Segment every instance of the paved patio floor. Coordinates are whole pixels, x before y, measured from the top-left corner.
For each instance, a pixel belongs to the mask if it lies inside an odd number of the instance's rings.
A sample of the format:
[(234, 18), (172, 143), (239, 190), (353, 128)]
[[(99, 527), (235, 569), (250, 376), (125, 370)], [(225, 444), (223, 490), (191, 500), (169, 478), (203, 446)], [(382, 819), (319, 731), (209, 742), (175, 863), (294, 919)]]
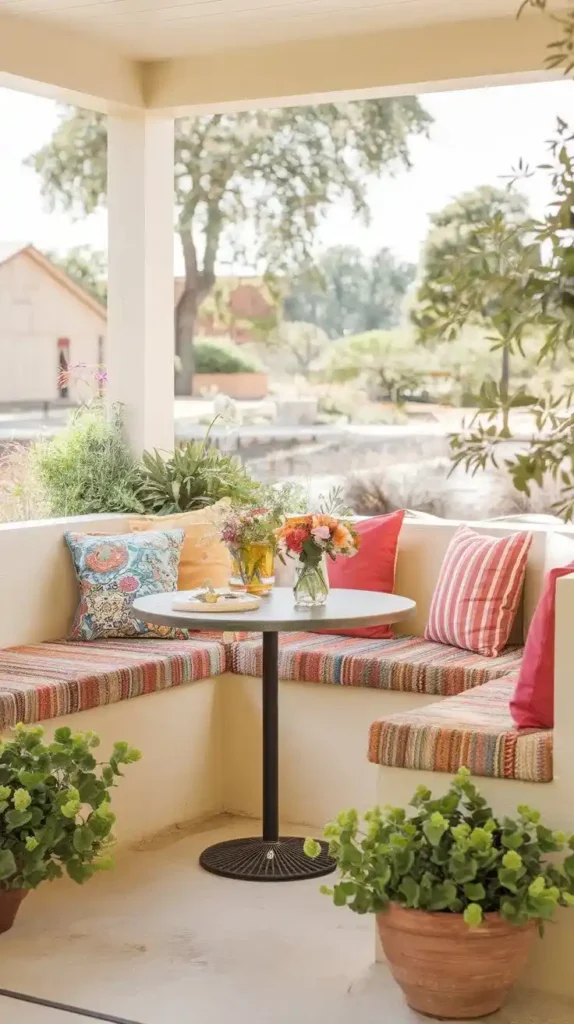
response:
[[(67, 881), (46, 887), (26, 899), (14, 929), (0, 938), (0, 987), (146, 1024), (340, 1024), (412, 1024), (425, 1020), (407, 1009), (385, 966), (373, 964), (373, 920), (337, 910), (318, 890), (317, 882), (270, 884), (237, 882), (205, 874), (196, 863), (200, 849), (217, 839), (256, 832), (251, 822), (223, 820), (192, 834), (178, 832), (121, 855), (115, 870), (80, 889)], [(572, 1024), (574, 1006), (520, 992), (503, 1013), (491, 1019), (494, 1024)], [(81, 1024), (88, 1018), (0, 998), (0, 1021), (4, 1024)]]

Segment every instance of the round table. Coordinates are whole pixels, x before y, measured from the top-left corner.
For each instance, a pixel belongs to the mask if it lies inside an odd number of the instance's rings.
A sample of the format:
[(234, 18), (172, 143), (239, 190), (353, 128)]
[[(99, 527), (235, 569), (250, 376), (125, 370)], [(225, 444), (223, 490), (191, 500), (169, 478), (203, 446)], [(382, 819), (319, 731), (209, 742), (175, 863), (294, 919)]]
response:
[(263, 765), (263, 821), (262, 836), (228, 840), (209, 847), (200, 855), (200, 865), (214, 874), (253, 881), (286, 881), (322, 876), (334, 870), (335, 863), (328, 855), (328, 844), (322, 843), (322, 854), (314, 860), (304, 854), (302, 837), (279, 836), (278, 707), (278, 632), (337, 630), (391, 623), (404, 619), (415, 609), (413, 600), (396, 595), (356, 590), (331, 590), (325, 605), (317, 608), (295, 609), (292, 588), (275, 588), (254, 611), (221, 613), (174, 611), (172, 605), (174, 598), (185, 600), (186, 592), (156, 594), (135, 600), (133, 606), (134, 615), (140, 620), (181, 629), (261, 632), (263, 636), (262, 693)]

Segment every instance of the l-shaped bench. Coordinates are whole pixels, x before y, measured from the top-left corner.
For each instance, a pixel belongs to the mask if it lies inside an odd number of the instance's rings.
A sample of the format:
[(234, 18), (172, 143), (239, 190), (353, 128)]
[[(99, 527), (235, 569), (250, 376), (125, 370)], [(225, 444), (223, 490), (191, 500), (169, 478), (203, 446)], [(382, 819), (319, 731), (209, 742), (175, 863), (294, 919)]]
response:
[[(378, 798), (381, 803), (406, 803), (421, 780), (438, 790), (447, 784), (448, 774), (464, 763), (483, 778), (485, 792), (502, 814), (520, 803), (534, 803), (556, 828), (573, 828), (574, 784), (569, 751), (574, 730), (574, 695), (569, 679), (574, 656), (574, 576), (558, 581), (556, 685), (558, 714), (556, 730), (518, 734), (509, 719), (508, 702), (522, 653), (522, 644), (547, 570), (574, 559), (574, 531), (527, 524), (533, 533), (522, 606), (511, 644), (498, 659), (490, 659), (424, 640), (422, 635), (441, 560), (457, 523), (406, 518), (398, 551), (396, 591), (416, 600), (417, 611), (408, 621), (409, 635), (386, 641), (299, 634), (286, 635), (281, 642), (280, 788), (282, 817), (289, 822), (320, 826), (344, 806), (366, 807), (377, 800), (376, 770), (369, 761), (379, 765)], [(186, 642), (148, 639), (71, 643), (58, 639), (67, 633), (77, 599), (75, 579), (62, 534), (71, 527), (80, 532), (125, 532), (124, 517), (90, 517), (0, 526), (0, 732), (17, 721), (44, 721), (48, 733), (64, 718), (73, 730), (92, 729), (100, 734), (105, 748), (121, 738), (141, 748), (145, 757), (123, 781), (114, 798), (120, 842), (138, 840), (178, 824), (223, 812), (259, 816), (261, 749), (260, 710), (261, 641), (201, 633)], [(555, 950), (536, 980), (543, 987), (574, 992), (570, 973), (555, 970), (560, 958)], [(472, 524), (480, 531), (500, 535), (525, 527), (525, 523)]]

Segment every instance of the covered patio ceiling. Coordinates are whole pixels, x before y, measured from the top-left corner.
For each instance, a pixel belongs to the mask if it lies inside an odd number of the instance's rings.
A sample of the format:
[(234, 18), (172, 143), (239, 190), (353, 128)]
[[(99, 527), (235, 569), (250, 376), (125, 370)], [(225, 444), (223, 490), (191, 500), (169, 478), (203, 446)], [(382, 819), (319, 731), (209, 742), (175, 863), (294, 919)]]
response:
[(347, 96), (475, 84), (507, 78), (517, 81), (541, 77), (545, 46), (552, 28), (546, 19), (532, 11), (516, 23), (517, 0), (249, 0), (0, 0), (0, 83), (26, 89), (27, 80), (66, 98), (112, 112), (114, 108), (205, 109), (269, 102), (295, 102), (336, 93)]

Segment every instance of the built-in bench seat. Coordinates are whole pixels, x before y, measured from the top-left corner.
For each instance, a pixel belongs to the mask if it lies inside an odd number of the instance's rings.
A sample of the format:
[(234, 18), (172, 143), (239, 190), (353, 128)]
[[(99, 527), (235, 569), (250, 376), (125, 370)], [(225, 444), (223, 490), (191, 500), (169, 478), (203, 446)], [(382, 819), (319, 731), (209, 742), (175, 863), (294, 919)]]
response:
[[(508, 647), (498, 658), (490, 658), (427, 640), (419, 636), (403, 636), (388, 640), (349, 638), (337, 636), (302, 632), (282, 635), (280, 639), (279, 672), (281, 680), (290, 681), (326, 683), (342, 686), (362, 687), (443, 696), (457, 694), (504, 675), (519, 666), (523, 650), (522, 646)], [(237, 674), (261, 677), (262, 667), (262, 645), (259, 637), (230, 644), (230, 668)]]
[(473, 775), (544, 783), (551, 782), (553, 777), (553, 733), (549, 730), (516, 730), (510, 715), (509, 704), (516, 681), (516, 672), (461, 694), (408, 712), (395, 714), (374, 722), (370, 728), (368, 757), (371, 762), (392, 767), (451, 773), (463, 765), (468, 767)]
[(189, 640), (172, 640), (145, 638), (110, 640), (91, 642), (48, 642), (0, 650), (0, 731), (19, 722), (33, 723), (93, 708), (216, 676), (226, 671), (226, 649), (221, 640), (196, 638)]

